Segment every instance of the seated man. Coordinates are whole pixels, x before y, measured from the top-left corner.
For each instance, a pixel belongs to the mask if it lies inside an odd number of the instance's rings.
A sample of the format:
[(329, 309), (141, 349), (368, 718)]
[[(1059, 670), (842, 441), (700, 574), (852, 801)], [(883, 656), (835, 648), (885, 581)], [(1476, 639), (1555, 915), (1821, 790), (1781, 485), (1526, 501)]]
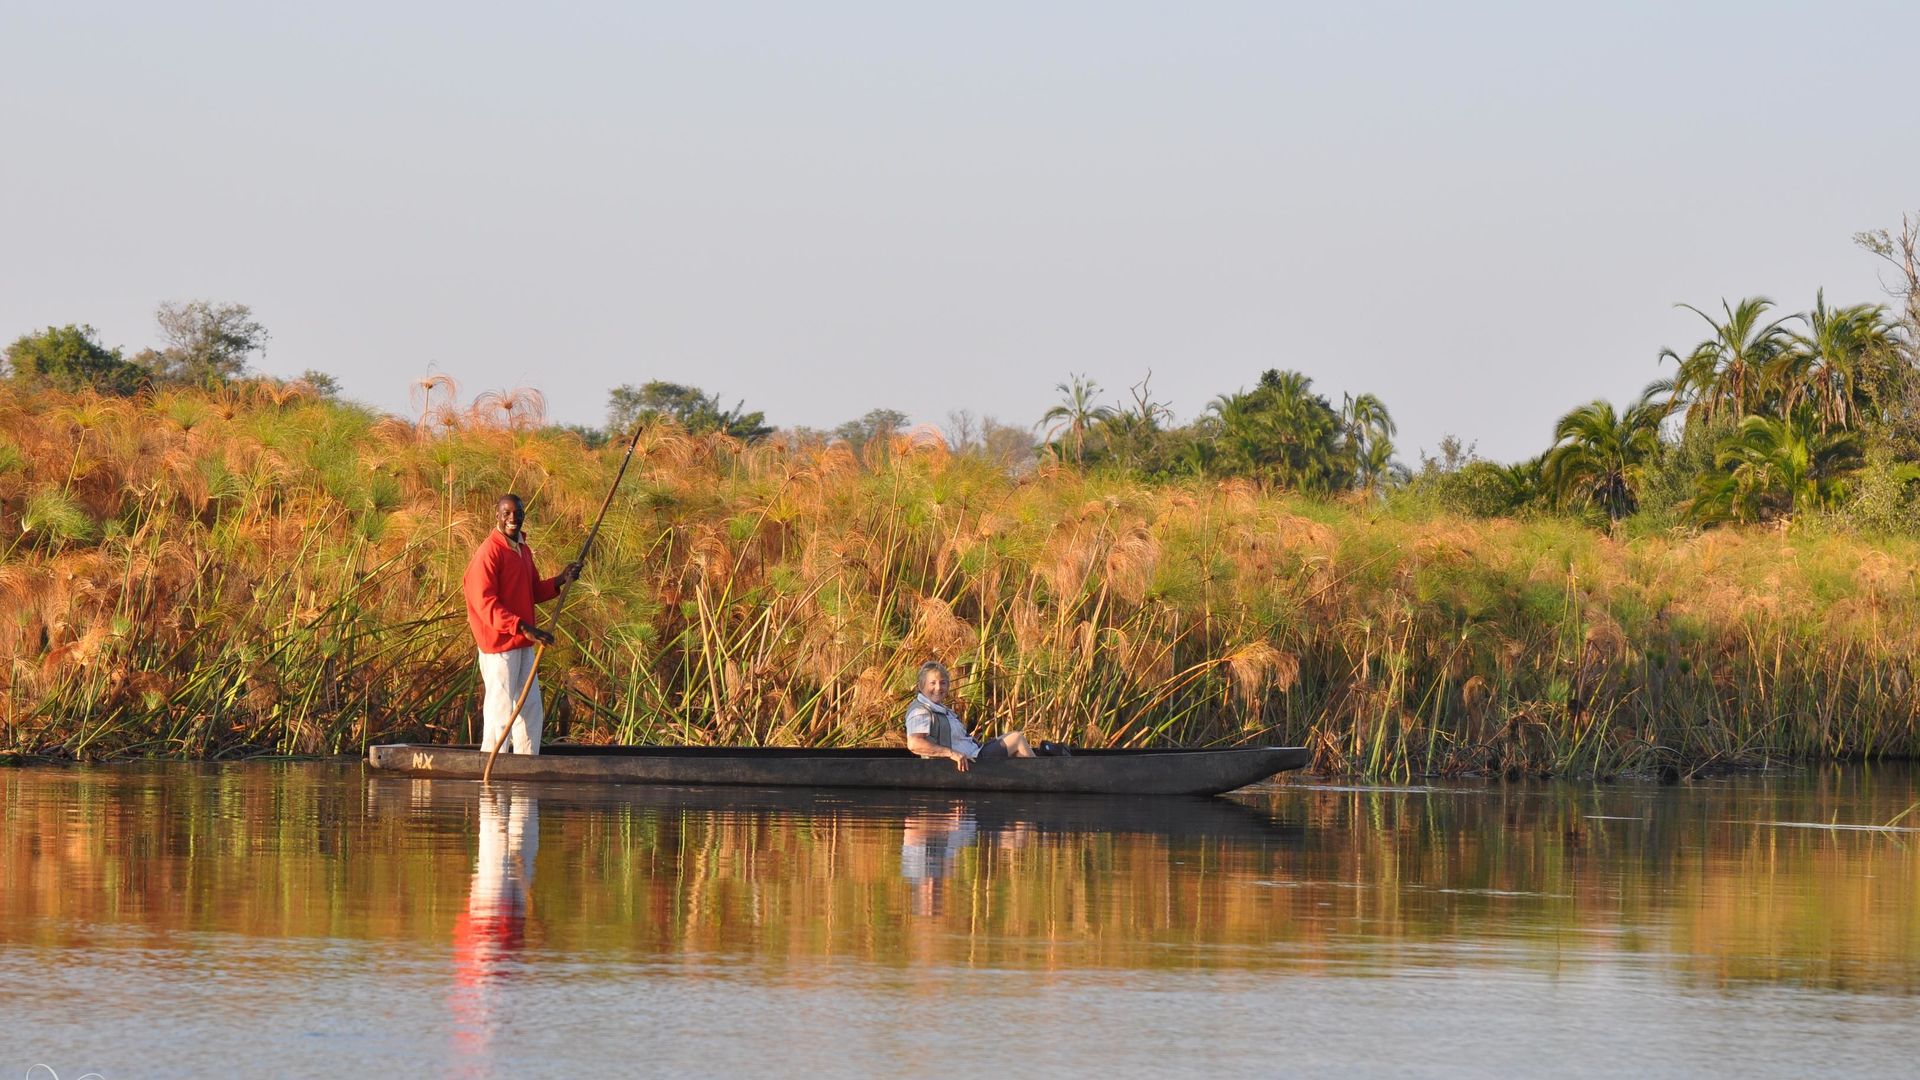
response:
[(990, 740), (983, 746), (974, 740), (956, 713), (946, 706), (951, 680), (948, 670), (940, 663), (930, 661), (920, 666), (916, 698), (906, 713), (907, 748), (923, 758), (951, 758), (959, 771), (967, 772), (975, 760), (1036, 756), (1022, 733), (1018, 731)]

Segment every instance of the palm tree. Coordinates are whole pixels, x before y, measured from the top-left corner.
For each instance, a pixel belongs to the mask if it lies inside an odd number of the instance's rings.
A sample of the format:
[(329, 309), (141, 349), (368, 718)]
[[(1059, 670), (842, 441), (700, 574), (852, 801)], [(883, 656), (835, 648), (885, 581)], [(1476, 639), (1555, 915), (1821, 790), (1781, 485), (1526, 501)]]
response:
[(1510, 510), (1520, 510), (1533, 503), (1543, 490), (1545, 454), (1508, 465), (1498, 466), (1498, 476), (1505, 501)]
[(1358, 396), (1347, 396), (1343, 404), (1342, 415), (1354, 453), (1362, 486), (1369, 492), (1382, 482), (1394, 478), (1397, 474), (1392, 460), (1395, 450), (1392, 437), (1397, 434), (1397, 427), (1380, 398), (1370, 393), (1364, 393)]
[(1364, 490), (1370, 493), (1383, 484), (1390, 487), (1408, 482), (1411, 475), (1407, 468), (1394, 460), (1397, 449), (1393, 442), (1385, 437), (1366, 441), (1357, 460), (1358, 478)]
[(1113, 407), (1098, 404), (1099, 388), (1097, 383), (1080, 375), (1072, 375), (1069, 383), (1056, 384), (1063, 397), (1062, 402), (1049, 409), (1042, 419), (1042, 423), (1050, 425), (1046, 437), (1049, 443), (1063, 430), (1073, 444), (1076, 462), (1084, 464), (1085, 436), (1095, 425), (1112, 417), (1114, 413)]
[(1724, 322), (1688, 304), (1677, 305), (1700, 315), (1712, 329), (1712, 334), (1684, 357), (1670, 349), (1661, 350), (1661, 359), (1674, 359), (1680, 367), (1673, 381), (1677, 396), (1688, 403), (1687, 421), (1710, 423), (1722, 416), (1740, 417), (1761, 411), (1774, 365), (1789, 341), (1782, 320), (1764, 322), (1765, 313), (1773, 307), (1771, 300), (1755, 297), (1730, 307), (1723, 299)]
[(1804, 406), (1785, 417), (1747, 416), (1721, 445), (1715, 461), (1721, 473), (1701, 478), (1701, 492), (1694, 502), (1694, 514), (1705, 521), (1723, 518), (1754, 522), (1771, 516), (1790, 516), (1801, 508), (1828, 506), (1846, 495), (1849, 479), (1860, 467), (1862, 456), (1857, 436), (1851, 432), (1824, 428), (1812, 407)]
[(1356, 396), (1348, 396), (1345, 400), (1343, 411), (1348, 422), (1366, 432), (1370, 437), (1389, 438), (1397, 435), (1397, 426), (1380, 398), (1370, 392)]
[(1659, 427), (1672, 408), (1671, 400), (1661, 400), (1664, 384), (1656, 383), (1645, 390), (1639, 400), (1619, 416), (1608, 401), (1597, 400), (1563, 415), (1555, 428), (1555, 443), (1542, 464), (1542, 480), (1562, 503), (1598, 504), (1605, 509), (1613, 526), (1637, 508), (1637, 494), (1647, 467), (1660, 451)]
[(1863, 304), (1837, 309), (1827, 307), (1822, 289), (1812, 312), (1797, 317), (1805, 324), (1805, 333), (1791, 334), (1791, 347), (1785, 351), (1778, 366), (1777, 380), (1783, 414), (1790, 414), (1803, 403), (1811, 406), (1821, 429), (1856, 427), (1861, 407), (1873, 408), (1871, 362), (1888, 354), (1894, 344), (1884, 305)]
[(1216, 467), (1223, 472), (1252, 477), (1296, 490), (1324, 492), (1351, 488), (1357, 468), (1351, 446), (1343, 438), (1346, 429), (1341, 417), (1325, 399), (1311, 391), (1311, 379), (1297, 372), (1271, 370), (1264, 372), (1254, 390), (1219, 396), (1209, 407), (1217, 448)]

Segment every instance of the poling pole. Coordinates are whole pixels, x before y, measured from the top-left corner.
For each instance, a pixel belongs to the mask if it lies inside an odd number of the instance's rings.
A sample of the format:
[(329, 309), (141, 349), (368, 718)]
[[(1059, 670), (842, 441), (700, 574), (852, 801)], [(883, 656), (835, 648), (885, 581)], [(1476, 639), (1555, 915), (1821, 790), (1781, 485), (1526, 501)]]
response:
[[(483, 784), (489, 782), (494, 761), (518, 720), (521, 710), (537, 676), (539, 663), (546, 647), (545, 643), (538, 643), (527, 678), (516, 698), (510, 715), (490, 750), (481, 777)], [(583, 567), (634, 453), (644, 422), (636, 424), (619, 469), (575, 561)], [(552, 622), (556, 626), (568, 595), (570, 581), (561, 585), (556, 600)]]

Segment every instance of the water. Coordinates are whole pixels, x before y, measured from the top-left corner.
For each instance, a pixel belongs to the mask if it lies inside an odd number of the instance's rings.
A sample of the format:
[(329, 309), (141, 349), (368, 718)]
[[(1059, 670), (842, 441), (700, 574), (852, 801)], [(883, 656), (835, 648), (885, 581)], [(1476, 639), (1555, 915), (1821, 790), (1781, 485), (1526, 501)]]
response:
[(331, 764), (0, 769), (0, 1076), (133, 1077), (793, 1075), (1354, 1075), (1910, 1075), (1920, 1039), (1920, 832), (1831, 828), (1883, 824), (1920, 799), (1920, 772), (1839, 767), (1664, 787), (1465, 784), (1402, 789), (1282, 783), (1217, 801), (922, 797), (513, 785), (386, 778)]

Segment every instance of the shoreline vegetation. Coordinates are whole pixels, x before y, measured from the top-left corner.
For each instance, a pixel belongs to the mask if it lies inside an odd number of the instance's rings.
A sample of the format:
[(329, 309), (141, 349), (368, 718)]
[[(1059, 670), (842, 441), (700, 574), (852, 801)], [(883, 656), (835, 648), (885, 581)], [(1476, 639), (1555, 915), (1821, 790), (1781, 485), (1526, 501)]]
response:
[[(854, 745), (893, 742), (916, 664), (937, 656), (955, 671), (959, 703), (977, 726), (1085, 745), (1306, 744), (1319, 771), (1373, 776), (1657, 773), (1763, 760), (1920, 755), (1920, 387), (1912, 376), (1920, 281), (1911, 281), (1905, 309), (1815, 306), (1785, 320), (1755, 299), (1704, 316), (1711, 334), (1625, 411), (1597, 401), (1562, 417), (1546, 454), (1512, 466), (1481, 461), (1453, 442), (1415, 471), (1399, 464), (1384, 403), (1363, 393), (1336, 407), (1296, 373), (1273, 371), (1182, 427), (1139, 385), (1132, 406), (1104, 406), (1094, 383), (1075, 378), (1037, 431), (959, 417), (936, 431), (879, 409), (835, 432), (781, 431), (703, 391), (661, 383), (615, 390), (610, 427), (642, 423), (639, 451), (545, 665), (550, 735), (583, 742)], [(502, 490), (527, 496), (533, 542), (548, 573), (576, 549), (619, 460), (602, 432), (546, 426), (536, 391), (483, 394), (464, 404), (443, 375), (421, 381), (415, 417), (391, 417), (340, 400), (323, 374), (285, 382), (248, 375), (245, 360), (266, 338), (243, 306), (167, 305), (166, 349), (127, 360), (76, 326), (19, 339), (0, 395), (0, 755), (103, 758), (352, 753), (375, 741), (473, 741), (479, 691), (460, 605), (460, 574)], [(1862, 238), (1872, 251), (1912, 271), (1915, 228)]]

